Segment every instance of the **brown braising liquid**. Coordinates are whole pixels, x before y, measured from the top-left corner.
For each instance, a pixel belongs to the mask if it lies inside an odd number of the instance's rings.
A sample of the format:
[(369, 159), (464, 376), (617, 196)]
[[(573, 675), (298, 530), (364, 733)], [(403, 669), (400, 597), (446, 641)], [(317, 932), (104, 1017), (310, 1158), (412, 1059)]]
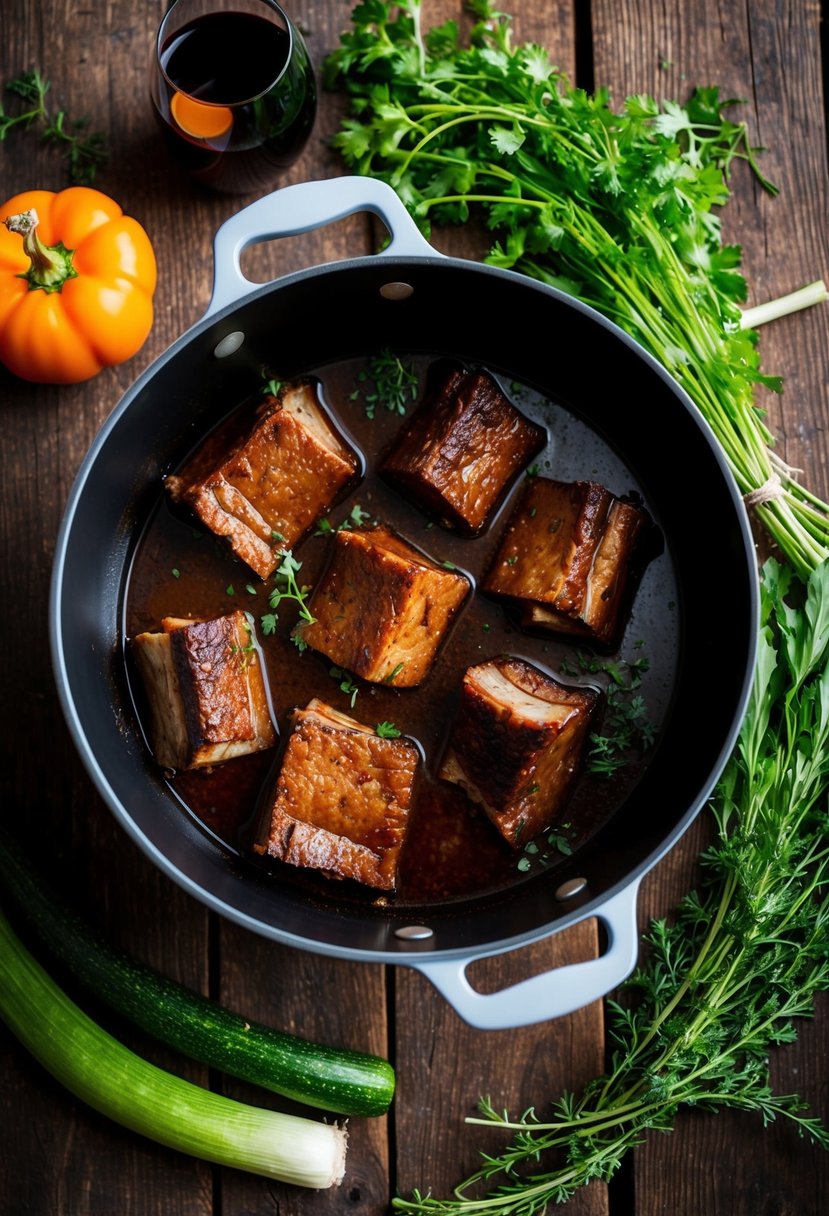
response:
[[(428, 678), (416, 690), (369, 684), (355, 677), (356, 697), (342, 690), (327, 658), (309, 649), (301, 654), (289, 638), (297, 617), (295, 604), (282, 601), (276, 634), (264, 638), (258, 620), (269, 611), (267, 585), (187, 514), (171, 506), (160, 486), (159, 502), (138, 544), (125, 597), (125, 640), (139, 631), (157, 629), (163, 616), (206, 617), (241, 608), (254, 616), (268, 679), (274, 714), (283, 741), (290, 711), (316, 697), (370, 726), (389, 721), (418, 743), (425, 760), (402, 857), (395, 904), (421, 904), (494, 891), (559, 862), (565, 855), (542, 839), (538, 853), (514, 852), (458, 788), (434, 778), (448, 736), (465, 668), (502, 652), (522, 657), (564, 682), (606, 687), (606, 676), (574, 673), (576, 645), (547, 636), (533, 636), (515, 627), (503, 607), (474, 590), (450, 630)], [(463, 538), (422, 513), (375, 473), (376, 460), (407, 419), (378, 405), (373, 418), (366, 417), (365, 395), (374, 385), (358, 378), (366, 362), (351, 360), (317, 369), (322, 400), (338, 427), (363, 458), (364, 475), (326, 516), (333, 528), (348, 518), (354, 506), (392, 527), (434, 559), (449, 562), (468, 575), (477, 589), (526, 472), (516, 480), (483, 534)], [(212, 769), (166, 774), (172, 797), (210, 833), (251, 862), (272, 872), (274, 880), (329, 885), (336, 880), (252, 856), (250, 846), (262, 796), (278, 766), (279, 746), (273, 751), (232, 760)], [(630, 662), (645, 657), (650, 665), (639, 690), (656, 731), (668, 708), (678, 654), (677, 596), (669, 552), (664, 551), (645, 568), (619, 657)], [(523, 413), (546, 426), (549, 443), (531, 465), (540, 474), (563, 480), (596, 479), (618, 496), (641, 490), (618, 455), (580, 418), (525, 386), (499, 379), (502, 388)], [(573, 852), (596, 832), (634, 787), (644, 759), (636, 759), (611, 778), (584, 773), (554, 829)], [(302, 564), (297, 581), (313, 587), (327, 559), (332, 537), (308, 534), (293, 550)], [(144, 695), (126, 654), (127, 668), (139, 722), (145, 715)], [(417, 369), (421, 386), (432, 361), (395, 352)], [(388, 896), (351, 892), (351, 896), (381, 902)], [(252, 402), (228, 403), (229, 408), (248, 408)], [(353, 883), (338, 883), (344, 896)]]

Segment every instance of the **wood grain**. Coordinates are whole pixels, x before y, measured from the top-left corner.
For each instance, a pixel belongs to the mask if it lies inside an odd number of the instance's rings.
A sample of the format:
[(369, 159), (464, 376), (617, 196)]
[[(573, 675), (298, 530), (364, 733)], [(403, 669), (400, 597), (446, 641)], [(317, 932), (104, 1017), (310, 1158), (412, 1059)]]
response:
[[(596, 0), (593, 4), (595, 82), (609, 85), (618, 104), (633, 91), (683, 100), (694, 86), (718, 86), (721, 97), (744, 99), (732, 116), (747, 123), (752, 144), (765, 148), (759, 158), (762, 172), (781, 189), (776, 199), (758, 187), (745, 164), (735, 166), (732, 199), (722, 211), (725, 240), (741, 245), (750, 304), (772, 299), (824, 276), (829, 263), (827, 240), (826, 146), (818, 34), (821, 17), (818, 4), (749, 5), (725, 3), (713, 8), (692, 3), (628, 5)], [(706, 1211), (774, 1211), (816, 1216), (826, 1210), (829, 1176), (826, 1154), (802, 1145), (792, 1125), (763, 1129), (759, 1116), (680, 1114), (673, 1136), (649, 1141), (635, 1156), (636, 1211), (648, 1216), (667, 1211), (684, 1216)], [(825, 313), (818, 309), (779, 321), (760, 333), (764, 370), (784, 377), (784, 395), (758, 390), (758, 402), (766, 409), (780, 456), (805, 472), (808, 486), (825, 497), (827, 490), (826, 388), (829, 376)], [(813, 1060), (828, 1058), (829, 1031), (825, 1016), (802, 1024), (798, 1043), (775, 1051), (771, 1071), (776, 1091), (799, 1093), (817, 1116), (828, 1117), (825, 1069), (814, 1070)], [(651, 874), (643, 887), (641, 917), (666, 915), (694, 882), (693, 860), (707, 838), (708, 824), (700, 821), (671, 857)]]
[[(0, 776), (1, 812), (59, 889), (112, 940), (166, 973), (253, 1016), (297, 1033), (389, 1056), (397, 1068), (398, 1092), (388, 1118), (349, 1121), (349, 1164), (344, 1186), (331, 1192), (305, 1192), (197, 1162), (120, 1130), (63, 1092), (0, 1027), (1, 1090), (0, 1212), (15, 1216), (303, 1216), (339, 1213), (380, 1216), (395, 1191), (418, 1187), (445, 1194), (477, 1164), (480, 1151), (499, 1151), (499, 1133), (464, 1124), (483, 1094), (516, 1113), (578, 1087), (604, 1069), (605, 1043), (601, 1001), (567, 1017), (516, 1031), (481, 1032), (467, 1027), (425, 979), (414, 971), (329, 959), (277, 945), (216, 917), (157, 870), (123, 831), (97, 796), (75, 752), (56, 697), (48, 644), (48, 597), (52, 555), (67, 494), (96, 430), (136, 377), (202, 316), (211, 295), (213, 233), (247, 200), (204, 195), (177, 176), (160, 150), (147, 97), (147, 63), (162, 4), (5, 0), (0, 54), (4, 80), (36, 65), (52, 83), (52, 98), (106, 134), (114, 156), (96, 183), (146, 226), (158, 253), (161, 271), (152, 334), (135, 358), (86, 384), (59, 388), (25, 384), (0, 369), (2, 511), (0, 565), (5, 610), (0, 638), (0, 710), (5, 761)], [(734, 169), (734, 197), (723, 216), (728, 239), (741, 243), (752, 303), (828, 274), (825, 125), (819, 43), (820, 7), (813, 1), (698, 4), (691, 0), (592, 0), (591, 4), (512, 4), (514, 39), (539, 41), (574, 80), (588, 71), (620, 101), (628, 91), (680, 98), (695, 84), (718, 84), (723, 95), (739, 98), (754, 142), (768, 146), (761, 166), (782, 190), (775, 200), (759, 190), (742, 164)], [(823, 1216), (829, 1194), (828, 1157), (798, 1141), (790, 1127), (761, 1128), (752, 1117), (683, 1113), (672, 1136), (651, 1137), (626, 1163), (616, 1184), (586, 1188), (561, 1210), (581, 1216), (631, 1216), (782, 1213)], [(826, 418), (829, 363), (825, 313), (816, 310), (775, 324), (761, 335), (764, 366), (785, 376), (785, 394), (763, 399), (784, 458), (800, 467), (814, 490), (829, 494)], [(368, 217), (357, 215), (314, 233), (256, 245), (244, 255), (243, 269), (253, 283), (375, 249), (378, 235)], [(800, 1092), (824, 1118), (829, 1117), (829, 1012), (822, 1001), (817, 1017), (772, 1061), (775, 1087)], [(483, 989), (507, 985), (527, 971), (595, 955), (596, 927), (591, 921), (523, 951), (485, 961), (470, 976)], [(709, 829), (703, 816), (643, 883), (639, 921), (668, 913), (696, 879), (696, 860)], [(66, 183), (59, 159), (31, 135), (13, 131), (0, 149), (3, 198), (32, 186), (58, 190)], [(349, 22), (350, 5), (339, 0), (299, 0), (291, 6), (318, 66)], [(316, 136), (285, 182), (339, 175), (344, 170), (327, 143), (344, 113), (342, 98), (322, 93)], [(104, 1024), (158, 1063), (240, 1098), (262, 1100), (253, 1090), (181, 1061), (96, 1009)], [(435, 248), (458, 256), (481, 257), (486, 234), (455, 230), (435, 233)], [(425, 6), (424, 21), (467, 20), (460, 0), (435, 0)]]

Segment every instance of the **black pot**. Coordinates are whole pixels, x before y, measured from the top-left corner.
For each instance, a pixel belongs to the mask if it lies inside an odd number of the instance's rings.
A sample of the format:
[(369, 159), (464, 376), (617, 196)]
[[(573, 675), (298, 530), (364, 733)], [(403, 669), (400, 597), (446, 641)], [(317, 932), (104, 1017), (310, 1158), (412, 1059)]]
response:
[[(216, 237), (214, 294), (207, 313), (139, 378), (107, 420), (78, 472), (58, 538), (51, 593), (51, 637), (57, 685), (71, 733), (94, 784), (127, 832), (168, 876), (221, 915), (281, 943), (352, 960), (408, 964), (425, 973), (467, 1021), (482, 1028), (525, 1024), (571, 1011), (607, 993), (627, 976), (637, 959), (636, 894), (640, 880), (676, 842), (704, 805), (734, 745), (749, 694), (755, 657), (759, 593), (754, 549), (745, 509), (718, 445), (695, 406), (664, 369), (619, 328), (567, 295), (512, 272), (439, 255), (423, 240), (393, 190), (370, 178), (346, 177), (287, 187), (252, 204), (223, 225)], [(533, 874), (486, 898), (395, 908), (348, 904), (275, 882), (212, 838), (178, 806), (151, 762), (134, 714), (123, 672), (122, 621), (124, 587), (137, 535), (161, 495), (161, 477), (232, 402), (251, 395), (275, 342), (299, 372), (323, 363), (373, 354), (380, 347), (452, 355), (529, 384), (570, 408), (625, 461), (660, 524), (676, 596), (668, 705), (657, 745), (632, 793), (588, 844), (551, 873)], [(300, 233), (364, 209), (383, 219), (393, 239), (383, 253), (307, 269), (256, 289), (240, 274), (240, 253), (254, 241)], [(464, 970), (473, 959), (521, 947), (592, 915), (608, 928), (608, 950), (597, 960), (547, 973), (499, 993), (480, 995), (469, 986)]]

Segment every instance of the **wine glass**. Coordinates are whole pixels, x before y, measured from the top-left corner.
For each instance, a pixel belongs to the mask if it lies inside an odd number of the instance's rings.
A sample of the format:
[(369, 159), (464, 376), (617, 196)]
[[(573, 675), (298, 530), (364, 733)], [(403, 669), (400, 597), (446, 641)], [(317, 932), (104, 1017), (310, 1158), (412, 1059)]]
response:
[(174, 0), (161, 21), (155, 43), (151, 81), (151, 98), (164, 138), (174, 157), (194, 181), (226, 194), (271, 189), (279, 175), (298, 159), (312, 131), (316, 116), (316, 83), (310, 57), (300, 32), (275, 0)]

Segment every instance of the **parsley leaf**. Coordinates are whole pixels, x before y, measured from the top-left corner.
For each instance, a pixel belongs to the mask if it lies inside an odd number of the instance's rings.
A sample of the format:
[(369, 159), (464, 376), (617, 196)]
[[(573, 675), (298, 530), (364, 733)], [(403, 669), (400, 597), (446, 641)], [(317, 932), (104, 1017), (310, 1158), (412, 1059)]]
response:
[[(260, 618), (260, 625), (264, 634), (269, 636), (275, 633), (278, 620), (277, 610), (284, 601), (294, 602), (298, 606), (300, 622), (312, 624), (315, 620), (308, 607), (310, 587), (298, 584), (296, 577), (303, 564), (296, 560), (291, 551), (284, 549), (280, 551), (281, 560), (274, 573), (274, 584), (268, 595), (268, 604), (272, 611), (264, 614)], [(295, 636), (294, 641), (301, 651), (306, 645), (297, 641)]]
[(375, 725), (375, 732), (379, 737), (389, 739), (400, 738), (401, 732), (392, 722), (384, 721)]
[(341, 691), (350, 697), (350, 707), (354, 707), (359, 690), (359, 687), (351, 675), (343, 669), (337, 666), (332, 666), (329, 670), (329, 675), (336, 680)]

